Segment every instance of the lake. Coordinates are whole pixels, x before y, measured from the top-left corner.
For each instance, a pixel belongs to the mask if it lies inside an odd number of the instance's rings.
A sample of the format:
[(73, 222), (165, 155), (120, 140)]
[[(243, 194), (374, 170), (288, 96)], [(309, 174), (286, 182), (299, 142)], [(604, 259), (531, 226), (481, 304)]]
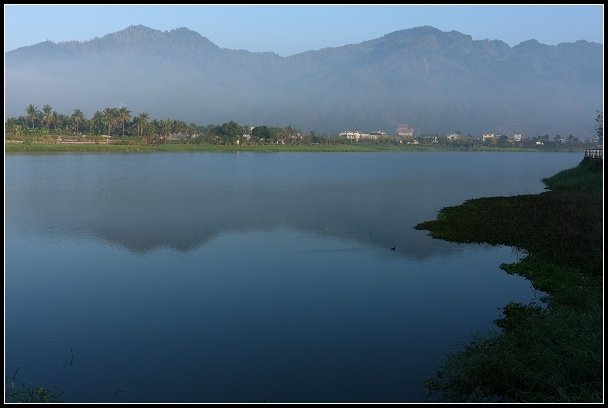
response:
[(475, 335), (499, 330), (493, 323), (508, 302), (539, 302), (541, 295), (523, 277), (507, 275), (498, 265), (516, 261), (522, 255), (512, 248), (450, 243), (429, 238), (427, 232), (412, 229), (417, 223), (435, 218), (438, 210), (471, 198), (543, 192), (542, 178), (579, 164), (583, 153), (479, 152), (414, 153), (188, 153), (5, 155), (5, 378), (15, 376), (15, 382), (62, 390), (62, 402), (413, 402), (426, 400), (423, 380), (436, 372), (446, 353), (460, 348)]

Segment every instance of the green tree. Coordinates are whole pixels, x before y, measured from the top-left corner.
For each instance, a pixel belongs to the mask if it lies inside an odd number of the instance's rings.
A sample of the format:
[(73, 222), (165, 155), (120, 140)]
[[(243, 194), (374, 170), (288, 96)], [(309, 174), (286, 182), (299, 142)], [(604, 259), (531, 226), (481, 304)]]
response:
[(233, 144), (242, 136), (244, 132), (242, 127), (237, 123), (233, 121), (225, 123), (220, 127), (220, 131), (221, 135), (227, 143)]
[(47, 104), (46, 103), (43, 107), (42, 112), (42, 120), (46, 127), (50, 129), (50, 125), (53, 120), (53, 110), (51, 105)]
[(150, 118), (148, 113), (143, 112), (143, 113), (138, 114), (135, 118), (136, 125), (137, 127), (137, 131), (138, 137), (142, 137), (143, 135), (144, 130), (147, 125)]
[(26, 109), (27, 118), (32, 121), (32, 131), (35, 127), (35, 121), (38, 117), (40, 115), (40, 111), (36, 105), (30, 104)]
[(595, 129), (599, 140), (603, 139), (603, 111), (597, 109), (596, 114), (597, 112), (596, 122), (597, 124)]
[(269, 127), (265, 126), (257, 126), (252, 130), (251, 135), (253, 139), (258, 141), (263, 140), (268, 141), (272, 139), (273, 137), (273, 133), (271, 129)]
[(66, 128), (65, 124), (70, 121), (66, 117), (66, 116), (59, 113), (53, 110), (47, 115), (46, 114), (46, 119), (50, 135), (53, 134), (53, 130), (62, 129)]
[(70, 125), (70, 117), (67, 116), (59, 113), (55, 111), (53, 111), (52, 115), (51, 124), (52, 128), (56, 130), (58, 129), (64, 131), (69, 131)]
[(104, 109), (103, 114), (103, 118), (104, 122), (108, 127), (108, 136), (111, 136), (111, 130), (113, 126), (117, 123), (118, 119), (118, 109), (109, 107)]
[(125, 107), (122, 107), (118, 109), (117, 116), (117, 120), (122, 123), (122, 136), (124, 136), (125, 130), (125, 122), (130, 120), (131, 118), (131, 111), (129, 110)]
[(96, 111), (90, 121), (90, 133), (93, 134), (94, 129), (96, 134), (100, 134), (102, 127), (104, 123), (104, 115), (101, 111)]
[(161, 138), (163, 141), (163, 143), (166, 143), (171, 133), (172, 126), (171, 119), (166, 119), (168, 120), (161, 120), (160, 123), (161, 135), (162, 133)]
[(80, 122), (84, 122), (85, 118), (84, 114), (83, 113), (80, 109), (76, 108), (75, 108), (71, 118), (75, 125), (75, 129), (77, 134), (78, 134), (78, 125)]

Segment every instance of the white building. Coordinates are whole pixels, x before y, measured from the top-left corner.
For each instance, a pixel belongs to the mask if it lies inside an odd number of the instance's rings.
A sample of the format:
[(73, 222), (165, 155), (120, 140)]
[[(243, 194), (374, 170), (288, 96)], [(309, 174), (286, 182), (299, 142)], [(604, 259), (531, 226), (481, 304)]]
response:
[(358, 141), (362, 139), (367, 140), (376, 140), (379, 138), (379, 134), (377, 134), (377, 132), (368, 133), (364, 133), (357, 131), (354, 132), (350, 131), (344, 131), (339, 134), (339, 136), (348, 140), (351, 140)]
[(357, 131), (355, 132), (347, 131), (339, 133), (339, 136), (344, 138), (348, 140), (353, 140), (358, 141), (361, 137), (361, 133)]
[(360, 135), (361, 139), (373, 140), (377, 140), (379, 137), (379, 135), (374, 133), (361, 133)]
[(409, 127), (409, 125), (405, 124), (399, 124), (396, 130), (398, 135), (401, 136), (408, 137), (412, 137), (415, 130), (414, 128)]

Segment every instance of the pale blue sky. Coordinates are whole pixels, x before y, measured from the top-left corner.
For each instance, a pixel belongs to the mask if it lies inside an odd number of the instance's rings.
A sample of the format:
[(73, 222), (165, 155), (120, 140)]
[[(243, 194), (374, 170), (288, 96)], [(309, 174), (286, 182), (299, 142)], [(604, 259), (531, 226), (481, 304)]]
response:
[(472, 36), (474, 40), (487, 39), (500, 39), (512, 46), (531, 38), (550, 45), (581, 40), (603, 43), (603, 19), (604, 7), (600, 5), (575, 6), (549, 5), (525, 6), (485, 6), (409, 5), (361, 6), (357, 5), (313, 6), (302, 5), (270, 6), (225, 5), (211, 6), (174, 5), (158, 6), (87, 6), (4, 5), (5, 51), (49, 40), (56, 42), (75, 40), (84, 41), (139, 24), (164, 31), (180, 27), (187, 27), (205, 36), (220, 47), (253, 51), (272, 51), (284, 56), (310, 50), (362, 42), (397, 30), (426, 25), (430, 25), (444, 31), (455, 30)]

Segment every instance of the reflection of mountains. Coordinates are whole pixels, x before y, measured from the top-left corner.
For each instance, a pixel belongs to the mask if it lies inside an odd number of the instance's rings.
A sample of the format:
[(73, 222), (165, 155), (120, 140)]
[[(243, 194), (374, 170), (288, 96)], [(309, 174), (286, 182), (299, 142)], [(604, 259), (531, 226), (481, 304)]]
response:
[(383, 183), (350, 183), (337, 185), (293, 186), (240, 187), (208, 184), (189, 188), (179, 183), (148, 188), (144, 186), (134, 189), (124, 188), (92, 189), (67, 195), (49, 190), (47, 200), (23, 197), (23, 205), (16, 205), (7, 219), (11, 222), (26, 223), (28, 229), (34, 229), (53, 239), (74, 236), (89, 236), (125, 247), (134, 252), (142, 253), (159, 248), (168, 247), (182, 251), (188, 251), (204, 244), (218, 234), (250, 230), (267, 230), (279, 227), (285, 227), (307, 232), (348, 239), (385, 248), (397, 247), (397, 253), (412, 257), (426, 257), (437, 251), (453, 250), (454, 246), (427, 237), (425, 232), (412, 230), (415, 224), (432, 216), (439, 207), (430, 196), (413, 200), (410, 191), (401, 184), (391, 181)]
[(154, 154), (124, 156), (120, 155), (67, 155), (7, 156), (5, 195), (5, 234), (38, 234), (60, 240), (71, 237), (92, 237), (140, 253), (164, 247), (187, 251), (204, 244), (218, 234), (251, 230), (268, 230), (281, 227), (333, 237), (345, 238), (387, 249), (396, 246), (398, 255), (422, 257), (453, 249), (455, 245), (429, 238), (426, 232), (412, 229), (417, 223), (434, 218), (437, 210), (445, 206), (458, 204), (471, 197), (519, 194), (542, 191), (541, 179), (576, 164), (581, 158), (578, 154), (548, 153), (485, 153), (331, 154), (291, 154), (261, 155), (253, 154)]

